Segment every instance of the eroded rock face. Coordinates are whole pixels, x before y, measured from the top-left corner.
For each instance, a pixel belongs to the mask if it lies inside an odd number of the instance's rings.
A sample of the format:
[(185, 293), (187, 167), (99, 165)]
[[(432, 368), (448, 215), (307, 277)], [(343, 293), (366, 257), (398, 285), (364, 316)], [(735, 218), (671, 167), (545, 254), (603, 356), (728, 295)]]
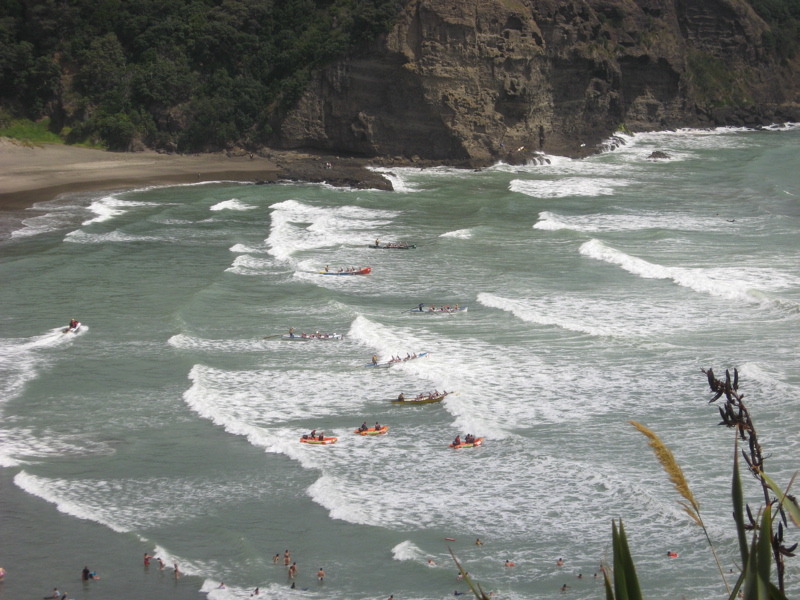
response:
[[(396, 156), (484, 164), (502, 159), (520, 163), (538, 152), (578, 156), (595, 151), (597, 144), (623, 124), (635, 131), (722, 124), (800, 118), (796, 103), (800, 79), (790, 67), (778, 68), (760, 43), (767, 26), (743, 0), (450, 0), (410, 0), (392, 31), (362, 55), (335, 63), (319, 73), (301, 100), (278, 126), (278, 144), (286, 148), (306, 147), (371, 156)], [(713, 109), (721, 104), (739, 108)]]

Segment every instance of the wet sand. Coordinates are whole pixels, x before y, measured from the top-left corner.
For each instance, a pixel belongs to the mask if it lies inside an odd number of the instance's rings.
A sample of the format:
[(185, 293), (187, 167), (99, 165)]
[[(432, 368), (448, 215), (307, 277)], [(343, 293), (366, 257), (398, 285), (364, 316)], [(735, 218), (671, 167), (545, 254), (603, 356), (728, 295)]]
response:
[(31, 145), (0, 137), (0, 210), (20, 210), (31, 206), (36, 202), (50, 200), (61, 194), (71, 192), (119, 189), (147, 185), (177, 184), (221, 180), (248, 181), (256, 183), (268, 183), (282, 180), (309, 181), (368, 188), (392, 189), (387, 180), (378, 174), (368, 170), (364, 160), (321, 156), (296, 152), (270, 152), (268, 156), (245, 154), (235, 157), (224, 153), (189, 155), (174, 155), (152, 152), (120, 153), (62, 145)]

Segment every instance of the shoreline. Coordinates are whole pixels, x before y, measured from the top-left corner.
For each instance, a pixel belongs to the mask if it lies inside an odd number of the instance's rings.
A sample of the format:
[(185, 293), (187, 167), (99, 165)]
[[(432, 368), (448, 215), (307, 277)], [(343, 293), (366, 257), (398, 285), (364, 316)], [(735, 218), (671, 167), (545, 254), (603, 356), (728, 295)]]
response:
[(51, 200), (65, 193), (110, 190), (150, 185), (182, 184), (224, 180), (262, 184), (290, 181), (325, 182), (334, 186), (347, 186), (368, 189), (392, 190), (391, 183), (380, 174), (369, 170), (365, 159), (330, 157), (296, 151), (269, 152), (266, 157), (242, 152), (189, 155), (162, 154), (157, 152), (118, 153), (65, 145), (31, 145), (7, 138), (0, 138), (0, 211), (18, 211), (32, 207), (36, 203)]

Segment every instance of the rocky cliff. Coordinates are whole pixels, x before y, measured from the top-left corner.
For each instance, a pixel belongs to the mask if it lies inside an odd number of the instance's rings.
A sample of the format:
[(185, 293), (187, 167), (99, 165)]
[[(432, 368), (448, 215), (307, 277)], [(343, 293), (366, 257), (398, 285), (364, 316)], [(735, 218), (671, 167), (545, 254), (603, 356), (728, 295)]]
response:
[(391, 31), (361, 55), (342, 60), (317, 73), (302, 99), (276, 126), (276, 143), (285, 148), (309, 148), (370, 156), (387, 156), (485, 164), (499, 159), (522, 160), (537, 152), (578, 156), (595, 151), (598, 144), (622, 126), (634, 131), (727, 124), (759, 125), (782, 120), (800, 120), (800, 69), (797, 63), (778, 64), (761, 42), (768, 27), (744, 0), (410, 0)]

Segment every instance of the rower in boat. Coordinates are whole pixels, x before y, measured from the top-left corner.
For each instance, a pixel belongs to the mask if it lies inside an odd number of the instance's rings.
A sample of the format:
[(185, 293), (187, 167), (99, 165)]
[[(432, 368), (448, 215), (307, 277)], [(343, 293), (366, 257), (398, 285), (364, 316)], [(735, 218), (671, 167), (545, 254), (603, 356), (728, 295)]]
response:
[(369, 429), (365, 420), (359, 428), (359, 431), (363, 432), (368, 430)]
[(401, 392), (398, 396), (397, 400), (400, 401), (405, 401), (404, 393)]

